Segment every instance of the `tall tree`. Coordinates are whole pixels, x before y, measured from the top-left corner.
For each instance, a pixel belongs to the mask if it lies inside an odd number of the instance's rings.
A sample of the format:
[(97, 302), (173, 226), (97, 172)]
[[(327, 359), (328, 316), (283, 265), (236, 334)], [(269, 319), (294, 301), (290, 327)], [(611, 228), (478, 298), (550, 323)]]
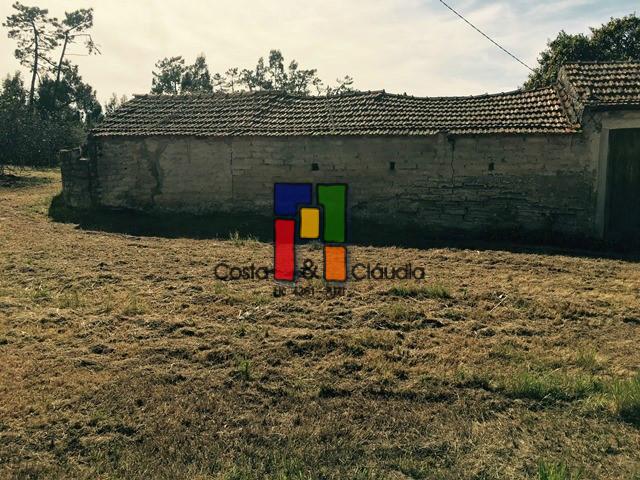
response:
[(289, 63), (286, 79), (286, 86), (285, 90), (293, 94), (306, 95), (310, 94), (310, 87), (314, 84), (314, 80), (318, 78), (316, 69), (300, 69), (297, 61), (293, 60)]
[(182, 56), (168, 57), (156, 62), (155, 67), (159, 72), (153, 71), (153, 75), (151, 93), (160, 94), (178, 94), (185, 69), (185, 62)]
[(83, 81), (76, 65), (72, 65), (65, 62), (64, 68), (65, 74), (58, 84), (52, 77), (47, 76), (43, 77), (38, 90), (38, 97), (36, 103), (37, 108), (43, 117), (62, 120), (71, 119), (83, 123), (88, 130), (102, 118), (102, 108), (97, 99), (95, 90), (88, 84)]
[(285, 86), (287, 82), (287, 74), (285, 73), (284, 62), (284, 57), (280, 50), (271, 50), (269, 53), (268, 62), (268, 66), (266, 70), (266, 82), (265, 89), (274, 90), (285, 90)]
[(239, 70), (236, 66), (227, 70), (224, 75), (224, 81), (222, 85), (224, 89), (228, 89), (232, 93), (236, 91), (237, 85), (241, 80), (241, 73), (239, 73)]
[(321, 80), (318, 78), (316, 69), (300, 69), (298, 61), (292, 60), (285, 69), (285, 59), (280, 50), (270, 50), (267, 63), (262, 56), (258, 60), (256, 67), (252, 70), (244, 69), (241, 74), (241, 83), (250, 91), (258, 90), (279, 91), (294, 94), (305, 95), (309, 95), (313, 86), (318, 94), (325, 93), (330, 93), (331, 89), (330, 87), (325, 88)]
[(214, 75), (213, 80), (210, 72), (204, 54), (199, 54), (192, 65), (186, 65), (183, 56), (170, 57), (159, 60), (155, 65), (156, 70), (152, 71), (153, 75), (151, 93), (160, 94), (178, 94), (201, 93), (211, 93), (214, 89), (214, 84), (221, 89), (226, 80), (219, 74)]
[[(84, 40), (84, 45), (90, 53), (98, 51), (88, 31), (93, 24), (93, 13), (91, 9), (82, 9), (66, 14), (62, 21), (49, 17), (47, 10), (15, 3), (13, 7), (16, 11), (2, 24), (9, 29), (8, 36), (17, 41), (15, 56), (32, 72), (29, 92), (22, 97), (18, 93), (22, 88), (22, 82), (18, 75), (4, 82), (0, 112), (0, 137), (11, 140), (3, 143), (8, 153), (10, 162), (20, 165), (53, 165), (59, 149), (81, 144), (87, 130), (102, 118), (102, 109), (96, 98), (96, 91), (81, 78), (77, 65), (72, 65), (66, 57), (69, 55), (67, 47)], [(55, 49), (61, 45), (61, 51), (55, 61), (51, 60)]]
[(11, 163), (21, 165), (24, 160), (24, 152), (25, 147), (23, 135), (24, 127), (23, 122), (28, 116), (28, 112), (26, 104), (26, 96), (22, 79), (18, 71), (13, 76), (7, 75), (2, 84), (2, 89), (0, 93), (0, 144), (2, 147), (0, 150), (0, 175), (4, 172), (4, 168)]
[(257, 90), (280, 91), (295, 94), (308, 94), (312, 85), (317, 77), (317, 69), (300, 69), (297, 60), (292, 60), (286, 69), (284, 57), (280, 50), (270, 50), (266, 64), (263, 57), (260, 57), (254, 70), (243, 70), (241, 76), (241, 81), (250, 91)]
[(128, 101), (127, 95), (122, 95), (119, 99), (116, 93), (112, 93), (111, 97), (109, 99), (105, 104), (104, 111), (105, 116), (108, 116), (112, 114), (121, 106)]
[(74, 108), (68, 107), (53, 116), (33, 113), (40, 111), (40, 100), (45, 101), (46, 95), (43, 89), (48, 88), (52, 91), (54, 80), (48, 77), (44, 77), (32, 109), (28, 104), (28, 96), (24, 89), (20, 74), (12, 77), (8, 77), (3, 83), (0, 95), (0, 150), (0, 164), (24, 165), (52, 165), (55, 161), (57, 152), (62, 148), (73, 147), (81, 144), (85, 135), (83, 124), (80, 119), (82, 113)]
[(205, 93), (213, 91), (213, 87), (211, 77), (204, 54), (201, 54), (196, 57), (195, 62), (184, 69), (181, 80), (181, 93)]
[(349, 76), (336, 80), (336, 86), (325, 86), (318, 77), (316, 69), (303, 69), (295, 59), (286, 64), (281, 51), (275, 49), (270, 51), (266, 61), (264, 57), (260, 57), (254, 69), (240, 69), (236, 67), (229, 68), (223, 73), (210, 74), (204, 55), (200, 53), (193, 65), (186, 65), (182, 56), (164, 58), (156, 63), (153, 76), (151, 93), (172, 94), (203, 92), (234, 92), (243, 90), (256, 91), (278, 91), (300, 95), (309, 95), (313, 89), (318, 94), (339, 94), (353, 89), (353, 79)]
[(347, 92), (354, 91), (353, 84), (354, 81), (352, 77), (346, 74), (342, 79), (336, 79), (336, 87), (327, 86), (324, 91), (328, 95), (333, 95), (342, 94)]
[(353, 90), (353, 79), (348, 76), (338, 80), (336, 87), (325, 86), (317, 74), (317, 69), (301, 69), (297, 60), (292, 60), (285, 69), (285, 58), (279, 50), (271, 50), (268, 57), (268, 63), (265, 64), (264, 58), (260, 57), (254, 70), (242, 70), (241, 81), (250, 91), (257, 90), (272, 90), (301, 95), (310, 95), (312, 87), (317, 94), (338, 94)]
[(69, 96), (65, 101), (65, 105), (71, 106), (73, 110), (79, 112), (84, 123), (87, 129), (91, 129), (102, 117), (102, 108), (97, 98), (95, 89), (83, 80), (76, 65), (69, 65), (66, 70), (64, 81), (69, 87)]
[(7, 17), (2, 26), (9, 28), (8, 37), (17, 41), (17, 47), (14, 54), (23, 66), (28, 67), (31, 72), (31, 78), (28, 101), (30, 108), (34, 103), (34, 99), (36, 78), (39, 72), (43, 67), (41, 61), (51, 64), (48, 54), (58, 44), (53, 30), (56, 20), (48, 18), (48, 10), (35, 7), (29, 7), (16, 2), (12, 6), (17, 12)]
[[(264, 58), (260, 57), (254, 70), (243, 69), (240, 75), (240, 82), (250, 91), (266, 89), (269, 89), (269, 85), (266, 76), (267, 69), (264, 63)], [(227, 73), (233, 70), (237, 72), (237, 68), (226, 71)]]
[(640, 60), (640, 17), (632, 14), (621, 18), (611, 18), (610, 21), (596, 28), (590, 28), (591, 33), (587, 35), (581, 34), (571, 34), (561, 31), (555, 39), (549, 41), (546, 49), (540, 53), (537, 66), (526, 82), (523, 87), (527, 89), (542, 87), (553, 84), (556, 80), (558, 72), (563, 63), (574, 61), (619, 61)]
[(224, 91), (225, 89), (226, 80), (225, 76), (219, 73), (215, 73), (212, 77), (212, 87), (214, 91)]
[(81, 9), (70, 12), (65, 12), (65, 17), (60, 23), (56, 20), (53, 22), (56, 28), (56, 37), (58, 42), (62, 44), (62, 48), (60, 54), (55, 70), (54, 102), (57, 98), (59, 88), (62, 71), (67, 53), (67, 47), (77, 43), (82, 40), (88, 54), (96, 53), (100, 53), (91, 35), (88, 31), (93, 27), (93, 8)]

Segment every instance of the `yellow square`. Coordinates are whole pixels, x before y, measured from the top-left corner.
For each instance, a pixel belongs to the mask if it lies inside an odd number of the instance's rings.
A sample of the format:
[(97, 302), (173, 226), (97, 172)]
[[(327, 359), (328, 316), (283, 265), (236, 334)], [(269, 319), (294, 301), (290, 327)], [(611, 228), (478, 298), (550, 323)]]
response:
[(317, 239), (320, 235), (320, 210), (317, 208), (300, 208), (300, 238), (305, 239)]

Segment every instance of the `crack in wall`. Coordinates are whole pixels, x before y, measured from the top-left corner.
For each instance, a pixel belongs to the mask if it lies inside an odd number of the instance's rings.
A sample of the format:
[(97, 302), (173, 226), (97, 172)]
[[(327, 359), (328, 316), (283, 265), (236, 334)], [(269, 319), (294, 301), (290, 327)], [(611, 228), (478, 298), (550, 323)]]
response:
[(232, 202), (235, 198), (235, 190), (234, 192), (235, 181), (233, 167), (233, 153), (234, 155), (233, 146), (233, 140), (229, 140), (229, 149), (230, 153), (229, 162), (230, 173), (231, 191), (231, 196)]
[(151, 188), (150, 195), (150, 205), (153, 209), (156, 205), (155, 197), (162, 194), (163, 173), (160, 164), (160, 157), (164, 152), (168, 146), (168, 142), (159, 142), (157, 147), (152, 153), (149, 149), (146, 142), (143, 143), (144, 157), (147, 164), (148, 170), (155, 182), (155, 185)]
[(451, 190), (453, 191), (455, 187), (455, 173), (454, 164), (455, 142), (455, 138), (451, 137), (448, 137), (447, 140), (449, 143), (451, 147), (450, 165), (451, 171)]

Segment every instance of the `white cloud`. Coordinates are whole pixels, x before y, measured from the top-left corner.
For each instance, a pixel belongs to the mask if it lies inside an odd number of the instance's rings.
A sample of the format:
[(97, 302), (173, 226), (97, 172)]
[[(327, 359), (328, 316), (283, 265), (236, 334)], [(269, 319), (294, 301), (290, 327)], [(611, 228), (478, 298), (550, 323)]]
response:
[[(149, 90), (154, 62), (165, 56), (184, 55), (189, 62), (200, 52), (205, 53), (212, 71), (223, 71), (232, 66), (251, 67), (272, 48), (280, 48), (287, 59), (297, 59), (303, 67), (316, 68), (326, 82), (349, 73), (356, 79), (356, 87), (419, 95), (465, 95), (515, 89), (526, 79), (528, 71), (479, 35), (436, 0), (326, 0), (322, 2), (303, 0), (230, 0), (226, 1), (186, 0), (177, 3), (160, 0), (124, 1), (41, 0), (37, 3), (57, 16), (81, 6), (93, 6), (95, 10), (94, 38), (101, 46), (102, 56), (74, 56), (85, 79), (98, 90), (99, 98), (105, 99), (113, 92), (120, 94), (143, 93)], [(559, 30), (586, 31), (588, 25), (598, 25), (610, 17), (628, 14), (633, 10), (631, 1), (595, 2), (591, 0), (541, 1), (494, 1), (450, 0), (451, 5), (500, 43), (533, 66), (538, 53)], [(14, 42), (6, 38), (0, 42), (0, 73), (8, 73), (19, 67), (13, 56)], [(0, 8), (0, 16), (11, 14), (11, 1), (4, 0)]]

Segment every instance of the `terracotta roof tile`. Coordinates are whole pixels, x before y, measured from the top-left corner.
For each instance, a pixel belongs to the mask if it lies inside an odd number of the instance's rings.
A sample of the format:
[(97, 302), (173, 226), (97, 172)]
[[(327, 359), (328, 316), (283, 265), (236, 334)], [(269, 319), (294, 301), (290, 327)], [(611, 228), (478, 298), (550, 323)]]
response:
[(603, 107), (624, 105), (635, 106), (640, 106), (640, 62), (610, 62), (606, 63), (592, 62), (580, 62), (565, 65), (560, 72), (560, 79), (574, 95), (576, 100), (580, 102), (584, 107)]
[[(361, 92), (332, 96), (303, 97), (276, 92), (243, 93), (239, 94), (151, 95), (136, 96), (103, 121), (92, 133), (96, 136), (131, 136), (176, 135), (223, 137), (232, 136), (407, 135), (432, 135), (442, 131), (453, 134), (538, 133), (571, 133), (578, 130), (579, 111), (586, 106), (640, 104), (640, 63), (608, 64), (571, 64), (562, 68), (559, 85), (534, 90), (465, 97), (416, 97), (375, 92)], [(582, 103), (580, 108), (573, 105), (577, 99)]]

